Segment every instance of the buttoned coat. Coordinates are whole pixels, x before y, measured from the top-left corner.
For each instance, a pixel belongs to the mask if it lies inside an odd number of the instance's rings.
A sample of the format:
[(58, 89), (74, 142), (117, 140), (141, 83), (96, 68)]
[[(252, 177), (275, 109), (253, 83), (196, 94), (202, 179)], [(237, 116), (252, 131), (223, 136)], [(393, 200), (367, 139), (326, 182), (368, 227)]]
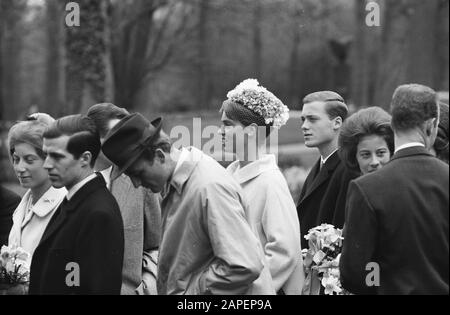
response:
[(34, 253), (30, 273), (30, 295), (119, 295), (121, 289), (124, 242), (122, 217), (116, 201), (107, 188), (102, 175), (98, 175), (78, 190), (70, 200), (62, 203), (53, 216), (39, 244)]
[(15, 245), (21, 247), (30, 254), (29, 261), (30, 264), (34, 252), (40, 241), (47, 226), (56, 210), (63, 200), (67, 193), (65, 188), (58, 189), (50, 187), (38, 201), (30, 209), (31, 212), (27, 215), (27, 204), (31, 197), (31, 191), (27, 191), (15, 211), (13, 217), (13, 226), (10, 232), (9, 237), (8, 245)]
[(302, 248), (308, 248), (308, 243), (303, 237), (309, 233), (309, 230), (324, 223), (333, 225), (337, 228), (342, 229), (345, 221), (345, 208), (348, 186), (350, 181), (358, 177), (359, 175), (348, 170), (340, 158), (338, 152), (335, 152), (320, 169), (320, 159), (315, 165), (309, 174), (303, 187), (297, 207), (298, 215), (300, 222)]
[(246, 198), (250, 201), (247, 213), (249, 224), (256, 229), (259, 239), (262, 244), (276, 291), (282, 290), (287, 294), (301, 294), (304, 278), (300, 239), (300, 227), (295, 204), (285, 179), (279, 169), (274, 155), (266, 155), (242, 168), (239, 167), (239, 161), (232, 163), (227, 169), (242, 187)]

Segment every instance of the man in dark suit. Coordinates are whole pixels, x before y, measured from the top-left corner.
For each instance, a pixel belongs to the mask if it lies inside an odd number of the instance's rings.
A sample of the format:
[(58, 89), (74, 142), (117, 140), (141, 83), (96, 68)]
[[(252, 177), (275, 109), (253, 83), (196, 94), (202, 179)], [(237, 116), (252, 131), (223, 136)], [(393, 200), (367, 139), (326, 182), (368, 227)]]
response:
[(68, 191), (67, 196), (52, 218), (34, 254), (31, 266), (30, 294), (116, 294), (120, 294), (124, 245), (123, 224), (119, 208), (116, 201), (107, 188), (103, 177), (94, 173), (93, 168), (101, 147), (99, 136), (94, 123), (88, 117), (77, 115), (62, 118), (54, 123), (44, 135), (44, 144), (43, 149), (47, 156), (44, 166), (48, 171), (52, 184), (56, 188), (66, 187)]
[(297, 207), (301, 228), (302, 248), (308, 248), (308, 244), (304, 237), (313, 228), (324, 223), (331, 224), (338, 228), (342, 228), (345, 220), (345, 204), (348, 184), (356, 175), (349, 172), (345, 167), (338, 154), (338, 138), (341, 126), (348, 114), (348, 109), (343, 99), (339, 94), (329, 91), (324, 91), (311, 94), (305, 97), (301, 118), (303, 123), (302, 128), (306, 146), (310, 148), (317, 148), (321, 156), (310, 172), (303, 187)]
[(8, 245), (8, 238), (13, 222), (12, 217), (15, 210), (21, 201), (20, 197), (11, 191), (7, 189), (0, 185), (0, 249), (4, 245)]
[(395, 133), (396, 151), (391, 162), (378, 171), (357, 179), (350, 184), (346, 212), (346, 225), (344, 245), (340, 262), (341, 280), (344, 287), (352, 293), (361, 294), (449, 294), (449, 169), (448, 165), (434, 157), (429, 152), (436, 138), (439, 120), (439, 108), (436, 101), (436, 93), (428, 87), (413, 84), (401, 86), (396, 90), (391, 104), (392, 124)]

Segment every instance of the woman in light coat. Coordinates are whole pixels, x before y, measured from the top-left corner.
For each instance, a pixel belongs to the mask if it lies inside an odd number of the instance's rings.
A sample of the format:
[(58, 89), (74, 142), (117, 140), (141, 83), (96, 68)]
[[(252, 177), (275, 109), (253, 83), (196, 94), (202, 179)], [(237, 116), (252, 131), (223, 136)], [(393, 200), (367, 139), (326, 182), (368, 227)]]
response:
[(45, 158), (45, 154), (42, 150), (43, 140), (43, 135), (48, 125), (53, 122), (53, 118), (45, 114), (36, 114), (29, 117), (27, 121), (17, 123), (10, 130), (8, 136), (9, 151), (14, 170), (21, 186), (28, 189), (14, 213), (13, 218), (13, 226), (9, 235), (8, 245), (21, 247), (30, 254), (28, 261), (31, 265), (32, 256), (41, 239), (44, 232), (49, 222), (55, 211), (63, 200), (67, 192), (65, 188), (59, 189), (52, 188), (46, 169), (43, 168)]
[(247, 218), (250, 224), (256, 231), (263, 247), (272, 278), (275, 290), (281, 294), (301, 294), (304, 277), (300, 238), (300, 227), (295, 204), (291, 195), (286, 181), (279, 169), (274, 155), (266, 154), (271, 132), (285, 124), (289, 118), (288, 109), (281, 101), (263, 87), (255, 80), (246, 80), (228, 94), (228, 100), (224, 102), (221, 111), (223, 125), (221, 129), (224, 151), (236, 154), (237, 161), (228, 166), (228, 170), (243, 188), (245, 196), (249, 203)]

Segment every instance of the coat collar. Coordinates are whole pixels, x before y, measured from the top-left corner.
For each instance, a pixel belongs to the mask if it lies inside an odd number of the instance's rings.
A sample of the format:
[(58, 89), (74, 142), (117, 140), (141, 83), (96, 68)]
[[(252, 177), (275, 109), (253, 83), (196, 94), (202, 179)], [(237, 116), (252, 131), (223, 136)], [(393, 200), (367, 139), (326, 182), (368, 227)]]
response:
[[(53, 187), (50, 187), (31, 209), (35, 215), (42, 218), (46, 216), (53, 211), (56, 206), (63, 200), (67, 193), (67, 191), (65, 188), (57, 189)], [(26, 205), (31, 197), (31, 191), (29, 190), (23, 197), (21, 202), (17, 208), (16, 212), (14, 214), (14, 218), (20, 215), (20, 212), (26, 212)]]
[(199, 161), (203, 159), (204, 157), (203, 153), (199, 150), (193, 147), (186, 149), (188, 153), (185, 157), (184, 161), (178, 166), (172, 175), (170, 182), (170, 186), (173, 186), (178, 193), (181, 194), (184, 185), (188, 180), (192, 174)]
[(433, 156), (425, 147), (415, 146), (416, 147), (411, 147), (403, 149), (394, 154), (393, 158), (390, 160), (392, 161), (394, 160), (412, 156), (421, 155), (433, 157)]
[(64, 188), (58, 189), (51, 187), (38, 201), (31, 209), (36, 215), (40, 217), (44, 217), (54, 210), (55, 207), (63, 200), (67, 193), (67, 190)]
[(277, 170), (278, 166), (276, 160), (275, 155), (268, 154), (263, 156), (259, 159), (241, 168), (238, 160), (229, 165), (227, 169), (233, 176), (240, 185), (241, 185), (257, 177), (266, 171)]
[[(305, 195), (300, 202), (303, 202), (307, 198), (319, 187), (329, 178), (339, 165), (341, 162), (338, 151), (336, 151), (333, 155), (329, 157), (317, 176), (316, 176), (314, 180), (312, 176), (308, 176), (308, 179), (305, 184), (309, 187)], [(321, 159), (315, 165), (310, 174), (315, 174), (320, 166)]]

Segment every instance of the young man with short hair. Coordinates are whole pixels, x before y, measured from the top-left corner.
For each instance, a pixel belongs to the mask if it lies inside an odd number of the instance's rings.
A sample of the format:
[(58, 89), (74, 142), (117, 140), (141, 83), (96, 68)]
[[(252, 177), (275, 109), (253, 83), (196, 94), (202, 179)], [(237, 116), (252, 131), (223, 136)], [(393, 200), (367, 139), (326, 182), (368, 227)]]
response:
[(103, 177), (94, 173), (94, 165), (101, 148), (100, 139), (94, 123), (86, 116), (76, 115), (62, 118), (53, 123), (44, 135), (43, 151), (47, 156), (43, 167), (48, 171), (52, 185), (56, 188), (65, 187), (68, 191), (67, 196), (52, 218), (34, 254), (31, 266), (30, 294), (47, 295), (61, 295), (72, 294), (83, 295), (106, 294), (120, 294), (124, 243), (122, 218), (116, 201), (106, 187)]
[(345, 206), (348, 183), (358, 175), (353, 174), (347, 170), (338, 153), (338, 139), (341, 127), (348, 114), (348, 108), (343, 99), (339, 94), (329, 91), (321, 91), (306, 96), (303, 101), (303, 108), (301, 116), (302, 122), (302, 129), (306, 146), (310, 148), (317, 148), (320, 154), (320, 158), (310, 172), (304, 184), (297, 207), (301, 228), (302, 248), (308, 248), (308, 243), (303, 237), (308, 234), (310, 229), (325, 223), (333, 225), (338, 228), (343, 228), (345, 217)]

